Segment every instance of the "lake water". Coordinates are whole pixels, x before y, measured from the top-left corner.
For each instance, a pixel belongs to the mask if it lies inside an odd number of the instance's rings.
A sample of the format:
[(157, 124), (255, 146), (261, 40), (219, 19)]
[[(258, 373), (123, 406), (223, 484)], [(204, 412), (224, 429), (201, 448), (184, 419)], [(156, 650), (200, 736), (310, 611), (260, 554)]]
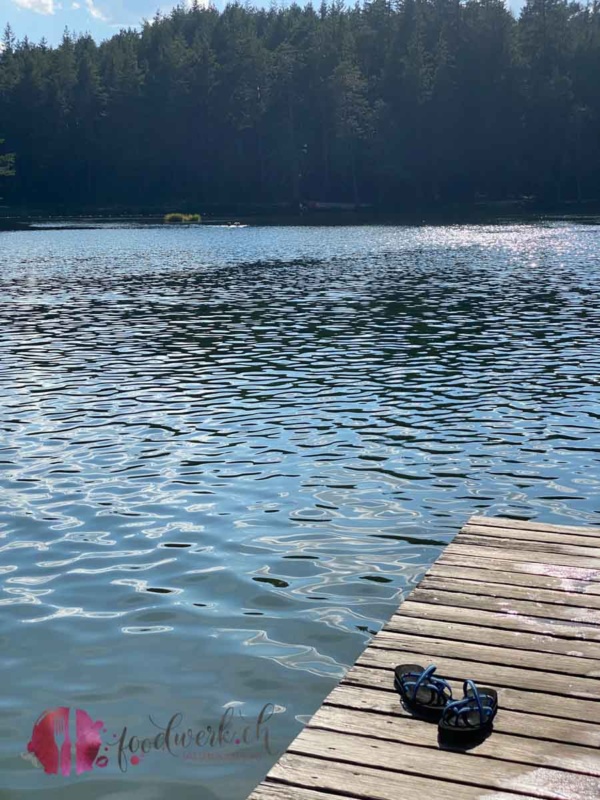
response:
[[(472, 512), (575, 524), (599, 524), (600, 226), (575, 223), (440, 227), (248, 228), (102, 226), (95, 230), (49, 230), (0, 234), (0, 387), (2, 402), (0, 452), (0, 633), (3, 683), (0, 704), (0, 798), (89, 800), (243, 800), (386, 619)], [(78, 776), (46, 775), (22, 757), (41, 712), (58, 707), (80, 708), (104, 724), (107, 764)], [(238, 727), (252, 722), (267, 703), (275, 710), (252, 741), (219, 741), (147, 754), (121, 772), (114, 741), (122, 736), (154, 737), (179, 712), (185, 729), (216, 729), (226, 708)]]

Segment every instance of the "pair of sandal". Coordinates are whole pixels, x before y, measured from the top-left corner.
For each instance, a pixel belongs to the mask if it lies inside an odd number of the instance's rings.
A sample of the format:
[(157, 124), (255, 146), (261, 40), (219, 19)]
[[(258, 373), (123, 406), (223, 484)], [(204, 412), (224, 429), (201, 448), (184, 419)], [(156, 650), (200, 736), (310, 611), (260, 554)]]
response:
[(417, 715), (431, 719), (437, 719), (440, 733), (449, 736), (457, 735), (462, 737), (466, 735), (477, 736), (486, 735), (491, 729), (493, 720), (498, 710), (498, 699), (496, 690), (486, 687), (479, 687), (471, 680), (466, 680), (463, 685), (463, 699), (453, 700), (451, 687), (445, 679), (433, 675), (437, 668), (434, 664), (426, 668), (413, 664), (405, 664), (395, 667), (395, 687), (407, 708)]

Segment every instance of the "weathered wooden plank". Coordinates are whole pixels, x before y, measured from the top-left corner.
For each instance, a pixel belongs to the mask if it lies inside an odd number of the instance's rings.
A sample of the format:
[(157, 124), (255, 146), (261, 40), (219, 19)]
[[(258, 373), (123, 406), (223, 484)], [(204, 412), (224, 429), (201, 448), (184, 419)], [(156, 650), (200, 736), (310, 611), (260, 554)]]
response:
[[(519, 711), (513, 711), (503, 707), (494, 722), (494, 734), (499, 733), (520, 737), (536, 738), (543, 742), (547, 740), (560, 743), (579, 745), (589, 748), (600, 748), (600, 725), (584, 721), (529, 714)], [(398, 694), (393, 691), (380, 690), (351, 685), (341, 684), (336, 687), (324, 701), (323, 706), (329, 705), (383, 714), (391, 714), (395, 717), (413, 718), (411, 714), (402, 705)], [(492, 746), (496, 736), (488, 741)], [(427, 726), (427, 730), (431, 732), (431, 726)]]
[[(560, 697), (541, 691), (532, 691), (502, 686), (499, 689), (499, 704), (501, 708), (536, 715), (548, 716), (568, 720), (585, 720), (590, 723), (600, 724), (600, 705), (594, 701), (564, 696)], [(393, 673), (387, 669), (357, 665), (350, 669), (343, 680), (341, 685), (352, 685), (389, 691), (393, 691)], [(461, 674), (459, 678), (449, 680), (455, 693), (459, 694), (464, 676), (464, 663), (458, 670)], [(445, 665), (438, 670), (447, 676), (449, 672)], [(436, 663), (440, 666), (441, 660), (436, 658)]]
[[(600, 678), (600, 660), (579, 658), (572, 656), (553, 654), (551, 658), (542, 660), (539, 653), (526, 650), (480, 644), (472, 640), (455, 641), (434, 637), (407, 635), (397, 632), (381, 631), (372, 641), (369, 647), (383, 648), (408, 653), (416, 652), (425, 653), (431, 657), (442, 655), (468, 662), (472, 661), (509, 666), (532, 670), (541, 670), (559, 674), (574, 675), (581, 677)], [(465, 664), (465, 671), (469, 666)], [(598, 686), (600, 692), (600, 680)]]
[(536, 542), (488, 536), (477, 536), (460, 533), (453, 541), (453, 545), (461, 545), (469, 547), (495, 548), (505, 550), (511, 553), (515, 551), (525, 551), (529, 553), (536, 553), (555, 554), (578, 557), (585, 559), (590, 558), (600, 561), (600, 549), (588, 546), (584, 547), (567, 544), (559, 544), (552, 542)]
[[(464, 752), (464, 746), (439, 743), (437, 726), (429, 725), (405, 715), (384, 715), (324, 704), (311, 719), (309, 727), (352, 735), (366, 736), (413, 746), (426, 747), (436, 752), (440, 748), (451, 751)], [(505, 734), (498, 731), (495, 723), (493, 737), (487, 739), (468, 751), (472, 755), (537, 766), (543, 766), (600, 776), (600, 756), (594, 748), (578, 746)], [(431, 757), (436, 758), (438, 753), (432, 752)], [(499, 712), (498, 719), (503, 715)]]
[(488, 517), (479, 515), (474, 515), (469, 518), (466, 524), (471, 525), (481, 525), (495, 527), (519, 529), (540, 531), (573, 533), (584, 536), (600, 536), (600, 527), (594, 526), (574, 526), (559, 524), (542, 523), (535, 520), (524, 521), (505, 518)]
[(424, 578), (418, 586), (422, 589), (446, 591), (505, 599), (547, 603), (600, 610), (600, 595), (585, 595), (580, 592), (571, 592), (547, 590), (536, 587), (517, 587), (500, 583), (494, 584), (483, 581), (465, 580), (450, 578), (443, 578), (433, 575), (429, 575)]
[(516, 559), (510, 557), (499, 559), (490, 558), (487, 550), (484, 558), (476, 555), (472, 547), (467, 555), (448, 547), (441, 555), (435, 565), (484, 569), (491, 572), (506, 571), (515, 573), (535, 576), (554, 577), (567, 581), (589, 582), (595, 591), (598, 587), (593, 584), (600, 583), (600, 569), (591, 568), (588, 563), (576, 565), (568, 565), (533, 562), (520, 554), (518, 554)]
[(474, 642), (482, 644), (533, 651), (539, 662), (546, 664), (552, 662), (540, 654), (549, 653), (570, 656), (580, 659), (600, 659), (600, 642), (576, 641), (557, 637), (532, 634), (519, 631), (509, 631), (496, 628), (489, 628), (478, 625), (476, 629), (471, 625), (396, 615), (383, 628), (381, 633), (388, 631), (427, 637), (453, 640), (457, 642)]
[[(539, 795), (531, 795), (524, 791), (514, 794), (505, 788), (501, 791), (492, 793), (484, 787), (452, 783), (446, 780), (432, 780), (427, 769), (420, 775), (401, 773), (373, 768), (369, 765), (346, 763), (287, 752), (271, 770), (267, 780), (280, 782), (328, 792), (351, 792), (351, 797), (372, 800), (430, 800), (434, 797), (438, 800), (501, 800), (531, 800)], [(401, 761), (400, 751), (396, 745), (395, 762)], [(565, 800), (565, 795), (560, 799)]]
[(552, 543), (566, 545), (571, 545), (593, 549), (600, 548), (600, 533), (596, 536), (584, 536), (571, 534), (564, 532), (555, 532), (515, 529), (484, 526), (467, 524), (460, 530), (460, 535), (465, 535), (489, 538), (501, 538), (507, 541), (525, 541), (535, 543)]
[(349, 794), (329, 793), (324, 793), (311, 788), (306, 788), (279, 783), (269, 782), (264, 782), (257, 787), (248, 800), (348, 800)]
[(548, 800), (596, 800), (600, 795), (600, 779), (594, 776), (498, 760), (481, 756), (473, 757), (472, 769), (466, 768), (465, 754), (438, 749), (433, 756), (431, 749), (403, 744), (400, 757), (397, 743), (366, 737), (325, 731), (313, 728), (305, 728), (293, 742), (288, 752), (301, 755), (314, 756), (341, 762), (367, 764), (392, 772), (399, 772), (416, 776), (427, 775), (433, 778), (462, 784), (482, 786), (492, 789), (512, 789), (528, 792), (534, 796)]
[(507, 550), (500, 547), (485, 547), (478, 543), (474, 545), (465, 545), (454, 540), (445, 552), (446, 554), (451, 547), (451, 553), (453, 557), (459, 556), (482, 559), (494, 559), (504, 561), (535, 563), (536, 565), (569, 566), (589, 570), (600, 570), (600, 559), (588, 557), (584, 558), (580, 555), (570, 555), (546, 552), (542, 550)]
[[(421, 619), (429, 619), (444, 621), (509, 630), (527, 632), (540, 635), (554, 636), (573, 641), (575, 651), (579, 641), (600, 641), (600, 632), (597, 626), (587, 626), (583, 631), (583, 626), (535, 616), (516, 615), (430, 603), (413, 602), (408, 600), (401, 605), (397, 614), (392, 619), (398, 616), (415, 617)], [(472, 636), (478, 635), (474, 631)]]
[[(462, 660), (443, 656), (436, 656), (434, 660), (425, 650), (420, 652), (410, 650), (410, 663), (421, 663), (425, 666), (435, 661), (440, 675), (459, 681), (469, 678), (479, 684), (497, 687), (510, 687), (596, 701), (600, 701), (600, 680), (591, 678), (536, 671), (520, 668), (472, 661), (466, 662)], [(357, 661), (357, 665), (391, 670), (402, 661), (397, 652), (370, 646), (362, 654)], [(554, 703), (560, 703), (560, 698), (555, 698)], [(394, 681), (391, 673), (388, 679)]]
[(489, 597), (482, 595), (469, 595), (439, 590), (422, 589), (418, 587), (410, 594), (413, 602), (441, 604), (458, 608), (470, 608), (507, 614), (531, 616), (586, 625), (600, 625), (600, 610), (568, 606), (539, 602), (530, 602), (518, 600)]
[(475, 581), (483, 584), (493, 590), (495, 584), (514, 587), (525, 587), (532, 592), (538, 589), (553, 591), (567, 597), (574, 597), (574, 604), (580, 600), (575, 595), (582, 595), (581, 602), (586, 603), (586, 598), (600, 596), (600, 586), (593, 583), (550, 576), (461, 566), (451, 566), (438, 562), (434, 563), (423, 580), (450, 578), (465, 581)]

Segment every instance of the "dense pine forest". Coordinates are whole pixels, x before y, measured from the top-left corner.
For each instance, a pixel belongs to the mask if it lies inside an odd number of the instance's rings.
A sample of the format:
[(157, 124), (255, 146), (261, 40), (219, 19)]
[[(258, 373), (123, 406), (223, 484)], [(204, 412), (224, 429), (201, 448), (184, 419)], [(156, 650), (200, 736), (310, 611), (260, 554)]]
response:
[(172, 204), (202, 210), (202, 204), (255, 203), (296, 205), (310, 201), (344, 201), (388, 208), (534, 197), (543, 203), (600, 198), (600, 2), (584, 5), (557, 0), (528, 0), (517, 21), (501, 0), (375, 0), (351, 8), (340, 3), (261, 9), (235, 3), (218, 12), (214, 7), (182, 6), (97, 45), (91, 37), (66, 34), (58, 47), (16, 40), (7, 28), (0, 53), (0, 134), (5, 140), (0, 152), (14, 154), (14, 177), (0, 176), (4, 204), (80, 204), (86, 207)]

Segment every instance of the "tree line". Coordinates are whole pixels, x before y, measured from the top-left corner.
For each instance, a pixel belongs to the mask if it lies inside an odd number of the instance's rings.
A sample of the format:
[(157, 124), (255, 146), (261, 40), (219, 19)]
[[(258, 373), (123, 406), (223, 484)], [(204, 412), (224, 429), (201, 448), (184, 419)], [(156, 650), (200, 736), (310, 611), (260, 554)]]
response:
[(337, 0), (328, 4), (260, 9), (234, 2), (221, 11), (211, 6), (177, 6), (168, 16), (157, 15), (138, 30), (124, 30), (97, 45), (91, 36), (66, 33), (58, 47), (16, 39), (7, 27), (0, 55), (0, 134), (6, 139), (4, 149), (15, 153), (15, 176), (1, 182), (5, 202), (35, 204), (133, 205), (178, 203), (184, 205), (252, 203), (298, 204), (312, 200), (363, 203), (392, 208), (440, 203), (534, 197), (544, 201), (587, 200), (600, 197), (600, 1), (584, 5), (564, 0), (528, 0), (517, 20), (500, 0), (373, 0), (350, 8)]

